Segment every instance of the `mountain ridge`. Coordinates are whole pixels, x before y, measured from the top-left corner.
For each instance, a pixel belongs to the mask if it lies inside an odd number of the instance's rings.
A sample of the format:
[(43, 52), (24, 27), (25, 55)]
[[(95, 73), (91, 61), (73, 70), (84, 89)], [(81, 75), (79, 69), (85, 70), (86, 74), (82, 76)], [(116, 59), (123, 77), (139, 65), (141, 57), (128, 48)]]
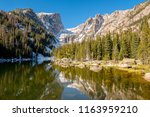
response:
[(48, 13), (43, 12), (39, 13), (36, 13), (38, 18), (40, 19), (43, 24), (46, 28), (46, 30), (52, 32), (53, 35), (54, 33), (55, 37), (60, 31), (64, 29), (64, 26), (61, 20), (61, 17), (59, 13)]
[[(61, 40), (62, 44), (63, 43), (80, 42), (89, 37), (95, 38), (97, 35), (101, 35), (101, 36), (105, 35), (110, 32), (111, 33), (116, 32), (118, 33), (122, 31), (127, 31), (125, 30), (131, 29), (134, 31), (138, 31), (139, 27), (139, 23), (142, 18), (147, 17), (149, 18), (150, 14), (150, 1), (148, 1), (138, 5), (131, 9), (125, 10), (118, 10), (110, 14), (100, 15), (101, 14), (96, 14), (96, 16), (88, 19), (83, 23), (74, 28), (66, 29), (66, 31), (65, 32), (69, 31), (69, 34), (65, 33), (65, 34), (65, 36), (63, 32), (56, 36)], [(149, 19), (149, 23), (150, 25), (150, 21)]]

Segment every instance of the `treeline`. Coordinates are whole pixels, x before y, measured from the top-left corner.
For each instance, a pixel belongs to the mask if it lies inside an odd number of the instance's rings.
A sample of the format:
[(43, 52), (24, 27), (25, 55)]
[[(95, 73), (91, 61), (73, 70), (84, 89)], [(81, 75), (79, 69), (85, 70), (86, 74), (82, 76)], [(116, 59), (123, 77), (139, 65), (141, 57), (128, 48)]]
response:
[(20, 58), (18, 57), (27, 58), (31, 58), (33, 54), (33, 52), (37, 54), (40, 53), (44, 55), (49, 55), (49, 53), (46, 53), (45, 46), (52, 48), (52, 44), (50, 47), (50, 45), (54, 40), (54, 36), (50, 34), (47, 33), (44, 28), (34, 21), (33, 20), (26, 17), (22, 14), (17, 14), (15, 11), (10, 13), (0, 11), (0, 58)]
[(90, 38), (86, 39), (81, 43), (77, 43), (67, 44), (62, 46), (58, 48), (54, 51), (54, 56), (57, 58), (70, 58), (74, 60), (81, 60), (79, 61), (88, 60), (121, 60), (124, 58), (133, 58), (142, 60), (145, 64), (148, 63), (150, 63), (150, 28), (147, 19), (144, 19), (141, 24), (139, 32), (132, 32), (132, 30), (130, 30), (117, 34), (118, 33), (110, 34), (110, 33), (102, 37), (98, 36), (97, 36), (95, 40), (94, 40)]

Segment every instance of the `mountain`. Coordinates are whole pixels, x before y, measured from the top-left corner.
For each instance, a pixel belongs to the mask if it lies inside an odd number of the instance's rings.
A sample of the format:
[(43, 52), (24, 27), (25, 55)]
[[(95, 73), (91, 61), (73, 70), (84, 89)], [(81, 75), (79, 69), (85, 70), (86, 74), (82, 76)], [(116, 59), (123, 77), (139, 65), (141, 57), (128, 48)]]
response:
[(32, 20), (43, 27), (44, 29), (44, 26), (42, 22), (38, 17), (35, 12), (31, 9), (30, 8), (28, 9), (17, 9), (11, 12), (17, 15), (26, 17), (27, 18)]
[(43, 13), (37, 13), (38, 18), (42, 21), (43, 25), (46, 27), (47, 31), (51, 32), (52, 34), (57, 35), (60, 31), (64, 29), (64, 27), (61, 20), (60, 14), (56, 13), (45, 13), (41, 12)]
[(63, 29), (63, 26), (61, 22), (60, 15), (58, 14), (44, 14), (38, 13), (40, 14), (35, 13), (32, 9), (17, 9), (15, 10), (10, 12), (0, 11), (0, 50), (4, 50), (0, 52), (0, 58), (30, 58), (36, 55), (50, 56), (51, 52), (52, 49), (56, 47), (59, 43), (59, 41), (55, 36), (59, 31)]
[(80, 42), (87, 37), (95, 37), (98, 35), (102, 36), (105, 35), (110, 32), (110, 33), (117, 32), (125, 31), (126, 30), (131, 29), (134, 31), (135, 31), (139, 30), (140, 22), (142, 19), (146, 17), (149, 18), (149, 25), (150, 23), (150, 1), (142, 3), (139, 5), (134, 7), (133, 9), (121, 11), (116, 11), (111, 14), (102, 15), (98, 14), (94, 17), (93, 18), (89, 18), (86, 22), (74, 28), (64, 30), (56, 36), (63, 42), (61, 43), (79, 42)]

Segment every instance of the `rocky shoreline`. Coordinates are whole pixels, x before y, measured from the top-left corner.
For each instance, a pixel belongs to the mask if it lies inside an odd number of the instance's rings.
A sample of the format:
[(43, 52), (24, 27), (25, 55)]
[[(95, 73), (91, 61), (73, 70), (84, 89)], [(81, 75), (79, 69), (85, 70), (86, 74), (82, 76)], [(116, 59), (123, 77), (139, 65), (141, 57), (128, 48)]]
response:
[(138, 73), (143, 75), (143, 77), (145, 80), (150, 81), (150, 66), (143, 65), (143, 64), (140, 60), (130, 59), (124, 59), (121, 61), (112, 61), (114, 60), (106, 61), (93, 60), (87, 61), (77, 61), (66, 58), (62, 58), (64, 59), (56, 59), (54, 60), (54, 64), (60, 66), (64, 68), (73, 67), (77, 67), (83, 69), (83, 68), (87, 68), (92, 71), (94, 72), (98, 72), (102, 70), (103, 67), (114, 67), (121, 70), (125, 70), (125, 71)]

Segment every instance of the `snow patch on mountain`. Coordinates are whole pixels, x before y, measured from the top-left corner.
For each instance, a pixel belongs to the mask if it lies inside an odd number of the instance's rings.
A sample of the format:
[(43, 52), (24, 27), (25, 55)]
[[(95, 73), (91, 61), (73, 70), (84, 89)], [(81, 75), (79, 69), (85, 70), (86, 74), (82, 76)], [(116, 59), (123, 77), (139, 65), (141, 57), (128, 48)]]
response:
[(54, 15), (56, 13), (52, 13), (41, 12), (39, 13), (36, 14), (40, 16), (43, 15)]
[[(133, 30), (133, 31), (137, 31), (139, 30), (139, 26), (138, 21), (145, 17), (150, 15), (150, 1), (142, 3), (141, 4), (136, 6), (132, 9), (126, 10), (119, 10), (114, 12), (110, 14), (100, 15), (98, 14), (94, 17), (89, 19), (80, 25), (74, 28), (66, 29), (65, 32), (60, 33), (58, 37), (61, 41), (62, 43), (79, 42), (83, 41), (85, 39), (90, 37), (94, 38), (98, 35), (102, 36), (105, 35), (110, 32), (110, 33), (124, 31), (129, 29), (129, 28)], [(150, 25), (150, 21), (149, 19), (149, 23)]]
[(40, 12), (42, 13), (37, 13), (37, 15), (38, 17), (46, 28), (48, 32), (50, 32), (54, 35), (56, 36), (63, 28), (64, 30), (64, 27), (62, 23), (60, 14), (58, 13), (48, 13)]

